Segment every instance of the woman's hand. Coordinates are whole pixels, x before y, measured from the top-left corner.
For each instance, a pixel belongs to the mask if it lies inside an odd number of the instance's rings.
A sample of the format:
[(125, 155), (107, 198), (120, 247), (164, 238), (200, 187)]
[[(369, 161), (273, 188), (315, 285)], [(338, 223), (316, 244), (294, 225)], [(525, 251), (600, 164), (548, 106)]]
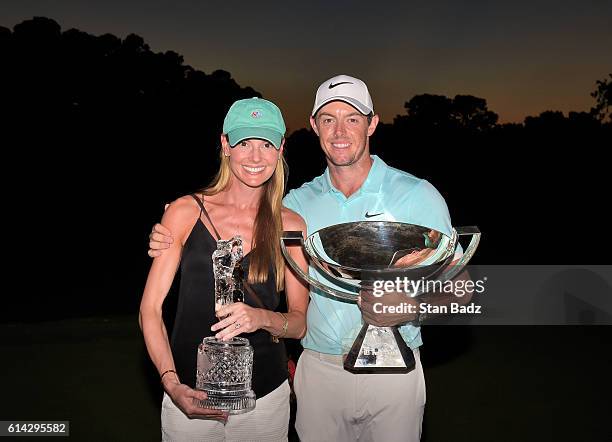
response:
[(255, 331), (264, 327), (266, 323), (268, 311), (263, 309), (255, 308), (249, 306), (241, 302), (237, 302), (223, 307), (216, 312), (217, 317), (224, 317), (224, 319), (212, 326), (210, 330), (215, 331), (221, 330), (214, 336), (218, 339), (221, 339), (226, 341), (242, 333), (247, 333)]
[(228, 413), (224, 411), (208, 408), (200, 407), (196, 405), (197, 401), (203, 400), (207, 398), (207, 394), (203, 391), (196, 390), (191, 388), (186, 384), (174, 383), (169, 383), (165, 386), (166, 391), (172, 400), (181, 411), (186, 415), (192, 417), (204, 417), (217, 420), (223, 423), (226, 423), (228, 418)]

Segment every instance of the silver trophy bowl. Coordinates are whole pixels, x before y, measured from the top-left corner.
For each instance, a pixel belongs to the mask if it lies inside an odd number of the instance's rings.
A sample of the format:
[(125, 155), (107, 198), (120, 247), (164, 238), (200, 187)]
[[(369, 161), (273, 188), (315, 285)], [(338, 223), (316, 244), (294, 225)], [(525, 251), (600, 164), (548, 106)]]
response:
[[(286, 231), (281, 235), (281, 249), (290, 267), (313, 287), (338, 300), (356, 302), (361, 290), (372, 290), (376, 281), (391, 281), (397, 279), (449, 281), (458, 276), (472, 257), (480, 241), (480, 231), (476, 226), (454, 228), (450, 237), (428, 227), (405, 223), (386, 221), (360, 221), (334, 225), (318, 230), (304, 239), (302, 232)], [(410, 371), (414, 366), (414, 357), (400, 335), (397, 327), (377, 327), (365, 323), (344, 363), (345, 369), (355, 373), (398, 373)], [(314, 278), (302, 271), (289, 254), (287, 246), (298, 245), (303, 247), (312, 267), (319, 270), (320, 278)], [(469, 236), (471, 240), (457, 261), (453, 263), (459, 246), (459, 238)], [(409, 295), (418, 298), (426, 293), (428, 284), (421, 284), (419, 290)]]

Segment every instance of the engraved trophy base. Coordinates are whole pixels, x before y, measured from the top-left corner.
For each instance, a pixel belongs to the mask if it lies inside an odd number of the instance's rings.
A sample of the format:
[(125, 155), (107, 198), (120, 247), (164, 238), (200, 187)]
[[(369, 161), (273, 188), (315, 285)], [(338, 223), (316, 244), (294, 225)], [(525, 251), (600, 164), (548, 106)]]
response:
[(226, 411), (231, 415), (243, 414), (254, 410), (256, 405), (256, 397), (254, 392), (251, 389), (248, 393), (239, 395), (239, 396), (216, 392), (206, 391), (208, 398), (201, 401), (197, 401), (197, 406), (204, 408), (207, 408)]
[(355, 374), (388, 374), (407, 373), (413, 370), (415, 366), (415, 359), (412, 351), (406, 344), (400, 334), (397, 326), (389, 327), (378, 327), (365, 323), (355, 341), (344, 362), (344, 369)]

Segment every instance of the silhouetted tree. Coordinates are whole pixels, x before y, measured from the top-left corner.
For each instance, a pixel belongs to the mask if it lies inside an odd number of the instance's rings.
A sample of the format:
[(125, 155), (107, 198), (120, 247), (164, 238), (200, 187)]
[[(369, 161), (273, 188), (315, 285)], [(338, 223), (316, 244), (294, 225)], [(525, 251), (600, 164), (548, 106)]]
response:
[(438, 129), (445, 130), (455, 127), (455, 122), (451, 116), (453, 109), (453, 103), (451, 99), (441, 95), (423, 94), (415, 96), (409, 101), (404, 104), (407, 114), (407, 120), (411, 125), (426, 129)]
[(546, 111), (537, 116), (529, 116), (525, 118), (525, 129), (531, 136), (536, 135), (544, 135), (548, 137), (562, 138), (565, 137), (576, 137), (583, 138), (588, 135), (598, 133), (602, 126), (593, 113), (569, 111), (567, 118), (561, 111)]
[(406, 102), (404, 106), (407, 112), (406, 116), (397, 116), (395, 122), (400, 125), (408, 125), (411, 129), (445, 131), (451, 130), (486, 131), (492, 129), (498, 121), (498, 115), (487, 109), (487, 100), (469, 95), (456, 95), (453, 99), (440, 95), (423, 94), (414, 96), (410, 101)]
[(524, 121), (525, 127), (527, 130), (552, 133), (558, 133), (566, 128), (566, 119), (562, 112), (558, 111), (544, 111), (535, 117), (531, 116), (526, 117)]
[(597, 118), (593, 114), (589, 112), (578, 112), (570, 111), (568, 115), (567, 121), (572, 131), (577, 132), (584, 134), (592, 134), (597, 133), (601, 129), (601, 125)]
[(498, 115), (487, 108), (487, 103), (485, 99), (476, 97), (469, 95), (456, 95), (452, 102), (452, 107), (451, 116), (456, 121), (459, 128), (474, 131), (484, 131), (492, 129), (498, 121)]
[(609, 74), (610, 79), (599, 80), (596, 82), (597, 86), (596, 90), (591, 93), (591, 96), (596, 99), (597, 103), (591, 110), (591, 113), (595, 115), (601, 122), (605, 122), (612, 123), (612, 112), (610, 109), (612, 106), (612, 74)]
[(59, 24), (53, 20), (45, 17), (34, 17), (33, 19), (25, 21), (14, 26), (13, 31), (13, 37), (20, 40), (22, 42), (27, 42), (38, 48), (57, 42), (61, 35), (61, 28)]

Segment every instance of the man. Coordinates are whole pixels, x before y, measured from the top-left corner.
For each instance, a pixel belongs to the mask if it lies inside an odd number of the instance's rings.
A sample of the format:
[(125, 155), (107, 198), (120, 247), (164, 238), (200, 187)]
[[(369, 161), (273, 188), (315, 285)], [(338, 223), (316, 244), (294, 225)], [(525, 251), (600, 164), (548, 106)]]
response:
[[(362, 325), (362, 312), (357, 305), (338, 301), (312, 289), (307, 315), (307, 332), (302, 342), (304, 351), (298, 363), (294, 384), (298, 404), (296, 426), (301, 441), (419, 441), (425, 402), (425, 384), (418, 348), (422, 343), (419, 326), (402, 325), (399, 332), (415, 355), (416, 368), (407, 374), (353, 374), (343, 369), (343, 357), (349, 350)], [(324, 174), (290, 192), (283, 201), (284, 205), (303, 216), (309, 233), (325, 227), (345, 222), (365, 220), (398, 221), (425, 226), (450, 236), (452, 231), (449, 213), (443, 198), (432, 185), (405, 172), (389, 167), (379, 157), (370, 155), (369, 138), (376, 129), (379, 118), (374, 112), (372, 100), (365, 82), (353, 77), (340, 75), (323, 82), (317, 91), (309, 123), (319, 138), (328, 166)], [(363, 317), (375, 325), (403, 324), (415, 319), (415, 315), (385, 315), (372, 313), (372, 298), (362, 300)], [(164, 248), (159, 243), (169, 233), (157, 225), (152, 234), (151, 249)], [(327, 278), (311, 267), (311, 276), (333, 285)], [(400, 300), (384, 297), (387, 303), (398, 304)]]

